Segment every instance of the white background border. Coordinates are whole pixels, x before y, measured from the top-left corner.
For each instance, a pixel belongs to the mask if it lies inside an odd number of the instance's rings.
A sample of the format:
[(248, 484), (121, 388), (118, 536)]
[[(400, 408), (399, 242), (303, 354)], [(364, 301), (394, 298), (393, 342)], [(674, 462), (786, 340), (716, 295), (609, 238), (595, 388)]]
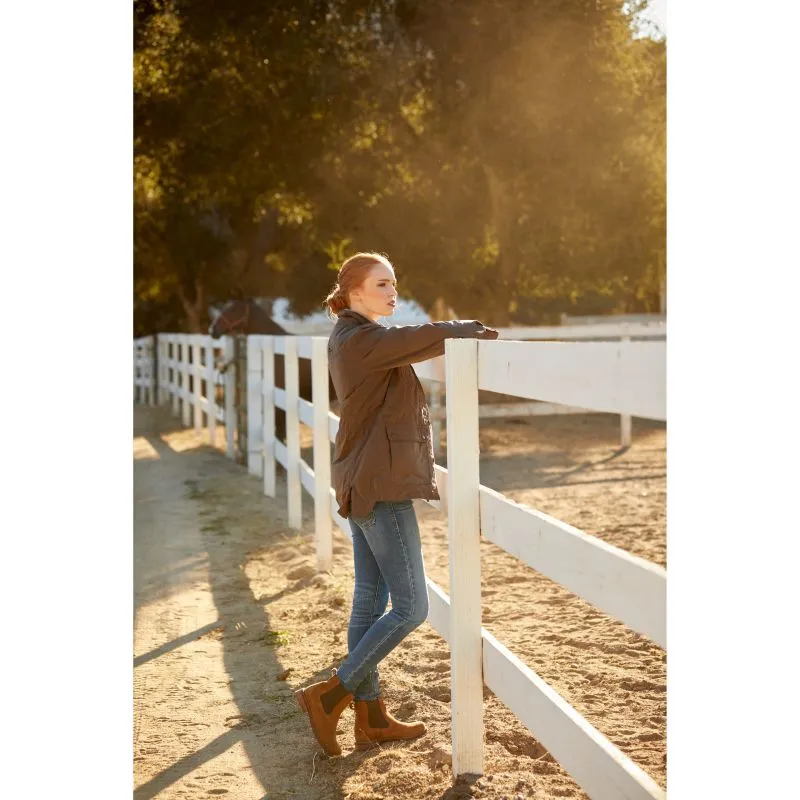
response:
[[(669, 554), (668, 791), (676, 798), (783, 797), (796, 782), (789, 772), (796, 760), (798, 585), (798, 366), (798, 143), (796, 63), (798, 5), (717, 2), (670, 4), (668, 23), (669, 96), (668, 375), (668, 550)], [(132, 333), (132, 12), (126, 3), (18, 3), (4, 6), (0, 77), (4, 107), (2, 131), (2, 253), (5, 337), (2, 402), (5, 467), (2, 519), (6, 632), (4, 651), (7, 795), (21, 798), (55, 791), (88, 798), (121, 797), (132, 789), (132, 496), (130, 348)]]

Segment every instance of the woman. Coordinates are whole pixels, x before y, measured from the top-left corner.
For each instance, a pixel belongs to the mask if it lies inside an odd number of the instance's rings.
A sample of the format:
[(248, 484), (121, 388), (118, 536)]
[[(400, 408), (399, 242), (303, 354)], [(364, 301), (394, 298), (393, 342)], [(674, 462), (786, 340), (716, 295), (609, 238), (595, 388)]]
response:
[[(346, 260), (338, 272), (338, 283), (326, 300), (330, 313), (338, 318), (329, 340), (329, 368), (340, 405), (340, 425), (336, 439), (333, 478), (340, 515), (349, 519), (353, 542), (355, 586), (348, 636), (349, 654), (328, 680), (295, 691), (298, 703), (307, 712), (316, 739), (331, 756), (342, 753), (336, 739), (336, 724), (345, 707), (354, 701), (356, 748), (363, 749), (384, 741), (416, 738), (427, 730), (421, 721), (409, 724), (398, 721), (386, 710), (379, 688), (377, 664), (428, 617), (428, 597), (420, 538), (412, 498), (438, 499), (429, 414), (424, 393), (411, 364), (444, 354), (445, 338), (497, 339), (498, 332), (475, 321), (458, 321), (389, 328), (377, 324), (381, 316), (391, 316), (397, 304), (397, 284), (391, 263), (383, 255), (361, 252)], [(385, 613), (390, 594), (393, 608)]]

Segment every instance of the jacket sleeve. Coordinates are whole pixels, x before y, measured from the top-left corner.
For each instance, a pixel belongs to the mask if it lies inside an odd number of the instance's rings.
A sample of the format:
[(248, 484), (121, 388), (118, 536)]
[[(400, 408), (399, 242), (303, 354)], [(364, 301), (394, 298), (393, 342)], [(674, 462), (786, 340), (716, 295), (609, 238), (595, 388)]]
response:
[(479, 321), (450, 321), (429, 323), (418, 325), (388, 328), (369, 326), (356, 331), (346, 345), (349, 351), (349, 357), (359, 359), (366, 369), (388, 369), (424, 361), (444, 354), (444, 341), (448, 338), (478, 338), (486, 329)]

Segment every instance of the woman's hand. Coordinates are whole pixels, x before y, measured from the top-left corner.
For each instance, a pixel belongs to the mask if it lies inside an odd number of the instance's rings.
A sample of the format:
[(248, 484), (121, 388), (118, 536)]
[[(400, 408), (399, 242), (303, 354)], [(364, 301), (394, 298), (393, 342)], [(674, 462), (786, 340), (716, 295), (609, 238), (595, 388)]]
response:
[(483, 325), (483, 323), (478, 320), (473, 321), (476, 326), (476, 338), (487, 340), (496, 340), (499, 336), (499, 332), (495, 329)]

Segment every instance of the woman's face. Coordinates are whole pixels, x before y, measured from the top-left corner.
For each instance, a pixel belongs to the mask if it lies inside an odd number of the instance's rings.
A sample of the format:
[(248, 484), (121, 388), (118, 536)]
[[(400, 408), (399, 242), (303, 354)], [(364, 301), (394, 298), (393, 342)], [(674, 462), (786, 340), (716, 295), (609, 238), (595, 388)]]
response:
[(392, 268), (382, 263), (377, 263), (368, 274), (363, 284), (357, 289), (351, 290), (349, 300), (352, 309), (375, 321), (381, 316), (391, 316), (394, 312), (397, 302), (397, 282)]

